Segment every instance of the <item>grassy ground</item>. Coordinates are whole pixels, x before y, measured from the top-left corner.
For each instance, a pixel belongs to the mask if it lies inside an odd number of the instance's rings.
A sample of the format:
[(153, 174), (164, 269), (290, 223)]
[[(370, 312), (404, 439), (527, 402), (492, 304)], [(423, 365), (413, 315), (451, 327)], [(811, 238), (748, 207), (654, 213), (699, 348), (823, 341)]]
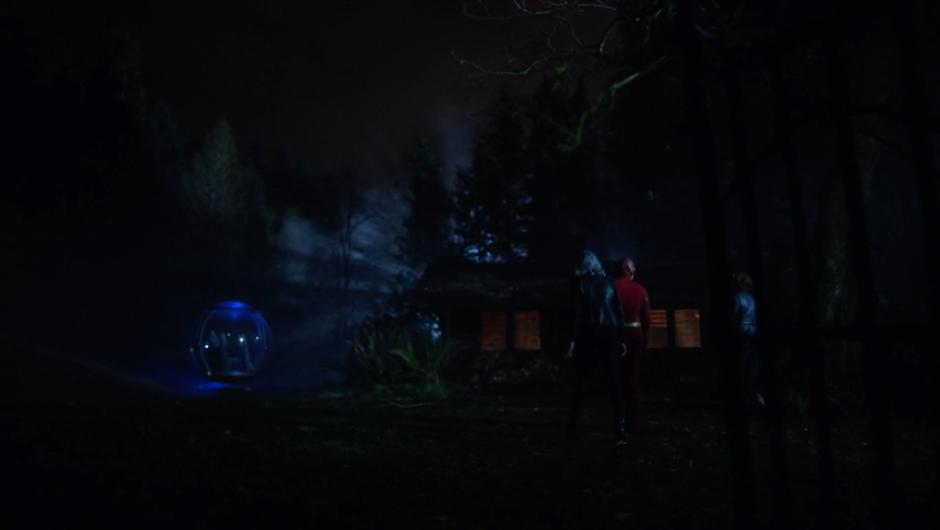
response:
[[(607, 431), (607, 412), (600, 398), (587, 411), (585, 436), (573, 443), (561, 436), (565, 407), (564, 395), (465, 395), (437, 403), (397, 403), (354, 396), (272, 396), (232, 393), (197, 399), (176, 399), (59, 359), (27, 356), (14, 351), (8, 377), (2, 412), (2, 439), (9, 464), (4, 472), (6, 528), (78, 527), (187, 528), (727, 528), (732, 520), (724, 422), (713, 409), (665, 400), (647, 400), (642, 430), (623, 447), (615, 448)], [(836, 427), (840, 488), (835, 510), (841, 527), (870, 527), (867, 452), (862, 425), (845, 418)], [(906, 513), (913, 520), (929, 508), (926, 433), (923, 426), (907, 425), (899, 427), (898, 450)], [(813, 528), (814, 458), (809, 427), (796, 419), (790, 424), (788, 449), (793, 475), (794, 527)], [(771, 523), (765, 437), (758, 425), (752, 433), (761, 523)]]

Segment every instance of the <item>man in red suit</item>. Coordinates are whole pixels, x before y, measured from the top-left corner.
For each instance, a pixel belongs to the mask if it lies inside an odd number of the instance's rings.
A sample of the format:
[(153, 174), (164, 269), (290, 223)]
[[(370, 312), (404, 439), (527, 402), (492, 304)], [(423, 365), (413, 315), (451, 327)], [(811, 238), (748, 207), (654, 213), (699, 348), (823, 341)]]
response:
[(614, 283), (621, 302), (624, 322), (623, 338), (627, 349), (625, 362), (621, 363), (625, 371), (623, 379), (626, 408), (627, 429), (635, 430), (637, 426), (637, 412), (639, 397), (639, 368), (640, 358), (647, 346), (647, 338), (650, 325), (650, 303), (646, 288), (634, 280), (637, 269), (633, 258), (624, 258), (621, 262), (622, 275)]

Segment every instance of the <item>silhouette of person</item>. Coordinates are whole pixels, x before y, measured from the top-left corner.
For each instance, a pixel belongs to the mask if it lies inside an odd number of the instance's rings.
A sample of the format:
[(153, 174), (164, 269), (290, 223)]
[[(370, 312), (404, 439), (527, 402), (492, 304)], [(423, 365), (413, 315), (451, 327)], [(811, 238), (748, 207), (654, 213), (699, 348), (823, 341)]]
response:
[(249, 342), (247, 337), (243, 334), (239, 334), (237, 338), (238, 343), (239, 359), (241, 362), (243, 369), (246, 374), (253, 375), (255, 371), (255, 368), (251, 360), (251, 355)]
[(756, 301), (752, 293), (753, 283), (749, 275), (745, 273), (738, 272), (731, 275), (736, 289), (734, 300), (734, 322), (742, 356), (742, 367), (747, 401), (754, 400), (762, 409), (766, 404), (761, 389), (761, 361), (755, 343), (758, 327), (758, 319)]
[(624, 398), (626, 406), (626, 429), (632, 431), (637, 428), (639, 397), (639, 380), (640, 360), (647, 347), (647, 341), (650, 325), (650, 303), (648, 293), (644, 286), (634, 280), (637, 268), (633, 259), (628, 257), (620, 261), (621, 275), (614, 283), (622, 305), (623, 319), (623, 333), (627, 349), (627, 355), (623, 362), (624, 374)]
[(604, 273), (601, 263), (592, 251), (584, 251), (580, 265), (576, 269), (572, 289), (572, 332), (570, 345), (565, 357), (574, 359), (574, 376), (572, 396), (567, 427), (569, 437), (576, 437), (578, 424), (582, 414), (585, 381), (593, 370), (600, 368), (607, 378), (615, 441), (619, 443), (625, 440), (624, 412), (622, 374), (622, 358), (626, 351), (623, 341), (623, 320), (621, 304), (613, 283)]

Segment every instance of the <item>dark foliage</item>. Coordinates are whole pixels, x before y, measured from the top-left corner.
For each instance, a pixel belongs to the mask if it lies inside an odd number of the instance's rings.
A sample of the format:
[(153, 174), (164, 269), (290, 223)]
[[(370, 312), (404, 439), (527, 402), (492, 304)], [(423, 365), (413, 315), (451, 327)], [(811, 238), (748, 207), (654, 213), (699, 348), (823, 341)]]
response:
[(410, 211), (404, 222), (405, 236), (402, 244), (405, 254), (412, 260), (418, 262), (432, 260), (449, 253), (453, 245), (450, 239), (454, 209), (452, 196), (445, 183), (440, 163), (437, 158), (431, 143), (426, 137), (420, 137), (412, 150), (402, 160), (402, 174), (407, 181)]
[(504, 90), (486, 111), (482, 127), (474, 141), (472, 167), (458, 170), (456, 230), (460, 247), (465, 256), (476, 261), (516, 261), (528, 256), (527, 238), (532, 224), (527, 206), (533, 201), (529, 189), (530, 173), (524, 159), (524, 128), (519, 101)]

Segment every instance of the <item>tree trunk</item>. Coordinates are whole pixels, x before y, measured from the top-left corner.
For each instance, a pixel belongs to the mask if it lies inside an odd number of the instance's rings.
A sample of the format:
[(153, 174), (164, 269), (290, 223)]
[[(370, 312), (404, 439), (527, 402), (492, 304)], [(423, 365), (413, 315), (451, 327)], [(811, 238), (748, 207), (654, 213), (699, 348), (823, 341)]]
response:
[(893, 528), (896, 517), (895, 461), (893, 451), (893, 438), (888, 387), (884, 371), (885, 363), (890, 366), (882, 335), (877, 328), (877, 312), (878, 304), (871, 253), (871, 237), (870, 226), (854, 137), (854, 130), (848, 110), (850, 94), (846, 73), (839, 52), (838, 27), (825, 42), (826, 52), (828, 85), (832, 121), (835, 128), (838, 162), (844, 188), (849, 225), (848, 241), (858, 299), (856, 326), (862, 342), (862, 360), (868, 407), (870, 412), (870, 426), (874, 456), (873, 475), (876, 502), (874, 508), (877, 527)]
[[(752, 165), (747, 163), (747, 131), (741, 106), (744, 96), (739, 75), (733, 64), (725, 67), (723, 74), (728, 104), (732, 160), (734, 168), (734, 179), (740, 190), (742, 220), (745, 228), (749, 272), (754, 281), (754, 293), (759, 315), (763, 314), (762, 308), (764, 299), (764, 270), (762, 256), (762, 244), (756, 195), (753, 178)], [(768, 399), (767, 406), (766, 424), (771, 452), (773, 506), (774, 514), (773, 520), (776, 527), (785, 528), (789, 526), (790, 512), (789, 474), (782, 417), (783, 409), (778, 398), (776, 367), (771, 348), (765, 342), (760, 349), (760, 367), (763, 390)]]
[(798, 169), (797, 149), (795, 145), (789, 105), (789, 85), (782, 69), (780, 51), (776, 50), (771, 53), (770, 65), (773, 87), (773, 109), (777, 135), (791, 210), (791, 219), (795, 248), (798, 277), (800, 310), (799, 329), (794, 344), (798, 350), (796, 354), (804, 359), (803, 365), (810, 367), (810, 406), (815, 416), (816, 430), (817, 466), (820, 483), (819, 500), (820, 513), (823, 525), (829, 522), (834, 489), (834, 464), (831, 431), (830, 409), (826, 393), (826, 380), (824, 352), (814, 331), (816, 310), (816, 284), (806, 224), (807, 214), (803, 199), (803, 188)]
[[(922, 59), (917, 30), (914, 20), (915, 10), (914, 0), (898, 0), (894, 14), (898, 44), (899, 77), (905, 85), (908, 125), (912, 151), (913, 169), (917, 185), (924, 225), (925, 258), (927, 274), (929, 325), (932, 329), (940, 328), (940, 250), (940, 192), (937, 184), (935, 159), (931, 149), (929, 125), (927, 118), (930, 108), (924, 80)], [(934, 439), (935, 472), (934, 477), (935, 493), (940, 493), (940, 456), (938, 452), (939, 441)], [(935, 382), (940, 376), (938, 360), (934, 354), (931, 360)], [(940, 390), (934, 387), (934, 415), (940, 407)], [(922, 347), (926, 350), (926, 340)]]
[(753, 528), (755, 520), (755, 502), (751, 469), (748, 427), (741, 397), (742, 388), (739, 367), (740, 352), (732, 338), (731, 318), (732, 314), (730, 273), (727, 261), (727, 244), (719, 185), (719, 177), (715, 143), (709, 122), (705, 97), (706, 86), (702, 61), (702, 47), (692, 21), (695, 2), (686, 0), (680, 3), (676, 20), (684, 61), (683, 92), (687, 122), (691, 136), (693, 158), (699, 178), (710, 297), (710, 325), (705, 330), (711, 346), (720, 356), (728, 421), (728, 432), (731, 455), (731, 469), (734, 481), (735, 522), (738, 528)]
[[(726, 66), (723, 72), (723, 80), (727, 94), (732, 159), (734, 170), (734, 179), (740, 191), (742, 220), (745, 230), (749, 272), (754, 282), (754, 293), (759, 315), (763, 314), (761, 308), (764, 298), (764, 271), (762, 255), (763, 247), (760, 232), (760, 222), (753, 178), (752, 165), (747, 163), (747, 132), (741, 105), (744, 98), (739, 75), (733, 64)], [(777, 383), (775, 360), (771, 355), (772, 349), (765, 344), (760, 350), (760, 369), (765, 395), (769, 399), (766, 422), (771, 451), (773, 505), (774, 515), (773, 519), (777, 527), (787, 527), (790, 514), (789, 477), (782, 418), (782, 409), (777, 394)]]
[(723, 81), (728, 98), (729, 125), (731, 146), (730, 147), (734, 171), (734, 180), (740, 192), (742, 219), (744, 226), (747, 249), (746, 250), (749, 272), (754, 284), (753, 293), (759, 306), (763, 300), (763, 283), (762, 243), (760, 233), (758, 208), (753, 178), (752, 164), (748, 163), (747, 155), (746, 126), (742, 115), (741, 102), (745, 96), (741, 89), (739, 73), (734, 70), (734, 65), (728, 65), (722, 70)]

